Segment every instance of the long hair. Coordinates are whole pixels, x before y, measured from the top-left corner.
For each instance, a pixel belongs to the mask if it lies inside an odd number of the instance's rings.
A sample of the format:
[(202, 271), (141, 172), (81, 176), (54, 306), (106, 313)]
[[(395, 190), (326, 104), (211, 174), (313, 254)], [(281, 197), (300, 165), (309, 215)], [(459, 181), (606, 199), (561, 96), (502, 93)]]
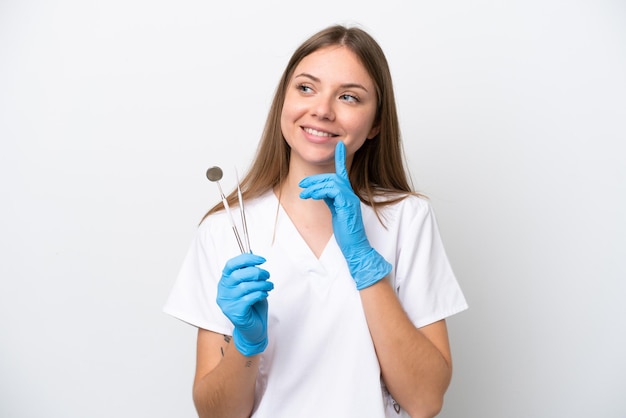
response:
[[(377, 207), (394, 203), (410, 194), (415, 194), (409, 181), (403, 155), (399, 125), (391, 76), (387, 60), (380, 46), (370, 35), (360, 28), (335, 25), (322, 30), (305, 41), (292, 55), (279, 81), (257, 151), (249, 170), (242, 180), (240, 185), (244, 199), (254, 198), (279, 185), (286, 179), (289, 169), (290, 149), (283, 136), (281, 129), (281, 115), (287, 88), (297, 66), (303, 58), (324, 47), (337, 45), (349, 48), (359, 59), (376, 86), (377, 108), (374, 124), (379, 126), (380, 130), (377, 136), (367, 140), (354, 155), (349, 173), (350, 181), (355, 192), (363, 203), (373, 207), (378, 216)], [(229, 204), (237, 205), (237, 195), (234, 190), (227, 198)], [(204, 217), (224, 208), (221, 202), (210, 209)]]

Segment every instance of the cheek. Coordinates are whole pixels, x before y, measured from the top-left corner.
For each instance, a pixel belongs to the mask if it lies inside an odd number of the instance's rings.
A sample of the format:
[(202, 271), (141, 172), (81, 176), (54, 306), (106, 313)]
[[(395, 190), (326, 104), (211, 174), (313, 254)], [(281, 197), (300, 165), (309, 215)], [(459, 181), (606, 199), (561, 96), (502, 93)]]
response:
[(285, 139), (289, 144), (292, 130), (293, 132), (294, 123), (294, 119), (292, 113), (287, 106), (284, 106), (281, 113), (280, 122), (280, 126), (282, 134)]
[(281, 116), (282, 119), (295, 119), (300, 115), (302, 106), (301, 102), (291, 95), (292, 94), (287, 94), (284, 101)]
[(281, 123), (282, 123), (287, 119), (288, 119), (291, 112), (292, 106), (293, 108), (292, 101), (290, 98), (288, 93), (284, 99), (282, 108), (281, 113)]
[(290, 110), (287, 106), (284, 106), (281, 112), (280, 121), (282, 129), (283, 128), (285, 128), (289, 122), (293, 120)]
[(288, 95), (285, 99), (283, 107), (281, 113), (280, 121), (281, 125), (281, 129), (284, 135), (290, 130), (292, 130), (303, 113), (297, 101), (291, 100)]
[(355, 115), (355, 117), (351, 119), (351, 126), (353, 131), (358, 133), (358, 136), (364, 138), (368, 136), (372, 129), (374, 122), (374, 117), (369, 113), (364, 113), (359, 115)]

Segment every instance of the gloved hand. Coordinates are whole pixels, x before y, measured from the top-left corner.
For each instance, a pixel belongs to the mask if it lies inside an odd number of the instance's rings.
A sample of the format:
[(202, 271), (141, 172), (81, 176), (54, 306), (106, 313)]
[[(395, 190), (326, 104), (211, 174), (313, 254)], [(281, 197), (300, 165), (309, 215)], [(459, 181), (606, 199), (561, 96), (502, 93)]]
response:
[(351, 274), (356, 283), (357, 290), (361, 290), (372, 285), (385, 277), (391, 270), (391, 265), (370, 245), (366, 235), (361, 215), (360, 200), (351, 187), (345, 163), (345, 146), (342, 142), (338, 142), (335, 152), (335, 159), (336, 173), (322, 174), (307, 177), (300, 181), (299, 186), (305, 189), (300, 194), (301, 198), (323, 199), (331, 211), (333, 228), (336, 240), (347, 262)]
[(226, 264), (221, 278), (218, 285), (217, 303), (223, 312), (230, 320), (235, 327), (233, 334), (234, 344), (239, 351), (246, 356), (256, 355), (264, 351), (268, 343), (267, 332), (268, 304), (267, 300), (268, 292), (273, 289), (273, 283), (268, 281), (269, 272), (256, 266), (267, 261), (262, 257), (248, 253), (244, 253), (229, 260)]

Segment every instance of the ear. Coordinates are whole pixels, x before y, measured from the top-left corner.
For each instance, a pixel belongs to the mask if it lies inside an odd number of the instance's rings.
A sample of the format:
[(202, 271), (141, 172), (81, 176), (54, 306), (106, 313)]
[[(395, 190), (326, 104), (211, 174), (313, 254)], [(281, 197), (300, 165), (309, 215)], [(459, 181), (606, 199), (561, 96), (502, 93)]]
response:
[(380, 131), (380, 125), (378, 124), (374, 125), (367, 136), (367, 139), (372, 139), (378, 135)]

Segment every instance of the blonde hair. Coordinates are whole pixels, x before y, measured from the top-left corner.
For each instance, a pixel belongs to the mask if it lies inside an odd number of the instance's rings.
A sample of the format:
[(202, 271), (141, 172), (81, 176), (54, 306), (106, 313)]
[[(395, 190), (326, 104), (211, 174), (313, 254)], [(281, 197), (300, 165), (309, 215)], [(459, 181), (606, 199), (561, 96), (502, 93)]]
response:
[[(280, 79), (270, 108), (261, 140), (249, 170), (241, 181), (241, 188), (244, 199), (255, 198), (278, 186), (286, 179), (289, 169), (290, 150), (282, 134), (281, 127), (281, 115), (287, 87), (295, 69), (303, 58), (324, 47), (336, 45), (347, 47), (358, 57), (376, 86), (377, 102), (377, 111), (374, 124), (379, 126), (379, 132), (377, 136), (366, 141), (354, 155), (349, 174), (352, 187), (363, 203), (373, 207), (378, 215), (377, 207), (387, 205), (398, 201), (410, 194), (415, 194), (410, 184), (403, 155), (399, 125), (391, 76), (387, 60), (380, 46), (370, 35), (360, 28), (336, 25), (327, 28), (312, 36), (296, 49), (289, 61)], [(203, 218), (222, 209), (224, 205), (220, 202), (208, 211)], [(237, 195), (235, 190), (227, 197), (229, 204), (237, 205)]]

